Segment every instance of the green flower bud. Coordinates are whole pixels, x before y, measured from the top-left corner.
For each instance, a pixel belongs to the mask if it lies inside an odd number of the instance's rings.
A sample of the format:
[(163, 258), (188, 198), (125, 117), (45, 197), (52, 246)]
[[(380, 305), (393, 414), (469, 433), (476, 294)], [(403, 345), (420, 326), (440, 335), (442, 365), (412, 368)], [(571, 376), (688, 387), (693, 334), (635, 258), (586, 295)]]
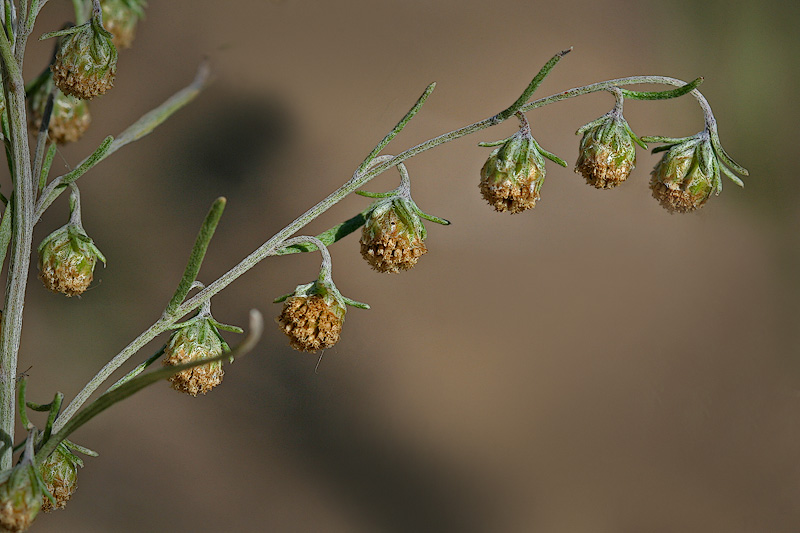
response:
[(134, 38), (136, 26), (140, 18), (144, 17), (144, 7), (146, 7), (146, 2), (142, 0), (101, 0), (103, 22), (103, 26), (113, 35), (113, 43), (118, 49), (130, 47)]
[(481, 170), (481, 179), (479, 187), (483, 197), (498, 212), (507, 211), (514, 214), (534, 207), (539, 197), (539, 192), (545, 177), (545, 163), (538, 144), (526, 127), (508, 139), (502, 146), (493, 151)]
[(678, 143), (663, 147), (665, 153), (652, 171), (650, 185), (653, 195), (665, 209), (673, 213), (678, 212), (683, 213), (696, 210), (706, 203), (712, 193), (719, 194), (721, 187), (719, 163), (715, 155), (707, 131), (685, 139)]
[(628, 177), (635, 166), (636, 156), (634, 142), (640, 142), (635, 136), (621, 113), (613, 111), (604, 116), (582, 127), (577, 133), (584, 133), (580, 145), (580, 153), (574, 169), (576, 173), (582, 174), (588, 184), (600, 189), (606, 189), (615, 187), (622, 183)]
[(52, 70), (56, 86), (66, 94), (83, 99), (90, 99), (103, 94), (113, 86), (117, 61), (117, 51), (112, 41), (112, 35), (102, 27), (98, 12), (89, 22), (63, 32)]
[[(49, 123), (48, 132), (50, 139), (61, 144), (78, 141), (91, 125), (91, 118), (87, 101), (63, 93), (60, 89), (55, 89), (53, 105)], [(51, 73), (47, 71), (43, 76), (43, 81), (37, 84), (28, 95), (29, 121), (34, 131), (38, 132), (41, 126), (49, 95), (54, 88), (54, 84)]]
[(410, 198), (396, 196), (377, 201), (368, 213), (360, 241), (362, 257), (377, 271), (395, 273), (413, 268), (421, 256), (427, 252), (425, 244), (426, 230), (418, 214), (418, 208)]
[(70, 296), (82, 294), (89, 286), (93, 278), (93, 270), (99, 258), (105, 265), (105, 258), (90, 238), (79, 225), (69, 223), (46, 237), (38, 247), (39, 259), (39, 277), (47, 288), (54, 292), (60, 292)]
[(39, 472), (46, 488), (55, 499), (55, 504), (48, 498), (43, 499), (42, 511), (49, 512), (56, 509), (64, 508), (76, 489), (78, 468), (83, 466), (82, 460), (73, 454), (62, 441), (56, 449), (39, 467)]
[(305, 285), (299, 285), (293, 293), (276, 301), (285, 301), (282, 312), (276, 320), (285, 334), (289, 337), (291, 346), (299, 351), (314, 352), (332, 347), (339, 341), (347, 307), (337, 289), (327, 286), (324, 282), (316, 281)]
[(24, 461), (13, 468), (9, 477), (4, 483), (0, 484), (0, 530), (13, 533), (26, 531), (31, 525), (43, 505), (43, 496), (33, 464), (29, 461)]
[[(228, 346), (222, 338), (213, 320), (207, 315), (202, 315), (190, 321), (173, 333), (164, 350), (163, 366), (174, 366), (189, 362), (216, 357), (229, 350)], [(222, 368), (222, 362), (218, 360), (213, 362), (183, 370), (169, 378), (171, 385), (175, 390), (195, 396), (199, 393), (205, 394), (213, 388), (221, 383), (224, 372)]]

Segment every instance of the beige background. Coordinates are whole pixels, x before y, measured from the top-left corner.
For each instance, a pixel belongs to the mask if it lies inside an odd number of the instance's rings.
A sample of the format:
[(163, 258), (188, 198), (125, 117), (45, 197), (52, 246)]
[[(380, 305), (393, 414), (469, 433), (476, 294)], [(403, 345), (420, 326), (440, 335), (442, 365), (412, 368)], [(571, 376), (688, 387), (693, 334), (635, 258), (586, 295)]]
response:
[[(507, 124), (422, 155), (409, 162), (415, 199), (422, 209), (453, 221), (450, 227), (429, 226), (428, 253), (411, 273), (378, 275), (359, 257), (356, 235), (333, 246), (335, 281), (346, 296), (372, 304), (372, 311), (350, 310), (342, 340), (314, 373), (317, 357), (292, 351), (270, 318), (280, 310), (271, 300), (316, 277), (317, 255), (270, 258), (213, 301), (217, 319), (244, 325), (249, 308), (262, 309), (270, 326), (255, 353), (227, 368), (224, 385), (204, 398), (191, 399), (160, 384), (106, 413), (75, 435), (75, 440), (102, 453), (80, 472), (80, 489), (67, 509), (38, 519), (41, 532), (296, 531), (355, 532), (795, 532), (800, 530), (800, 377), (798, 323), (797, 63), (799, 8), (792, 2), (566, 0), (557, 2), (422, 0), (167, 2), (153, 0), (132, 49), (121, 53), (116, 89), (91, 105), (96, 123), (83, 142), (63, 149), (55, 166), (74, 165), (108, 133), (116, 133), (189, 81), (202, 57), (209, 56), (216, 81), (200, 98), (150, 137), (125, 149), (81, 179), (85, 227), (110, 260), (84, 298), (67, 300), (45, 292), (32, 277), (20, 369), (29, 368), (31, 400), (45, 402), (56, 388), (71, 397), (101, 364), (158, 317), (179, 278), (199, 223), (214, 197), (225, 194), (230, 202), (200, 277), (211, 281), (305, 209), (342, 183), (431, 80), (439, 86), (419, 116), (388, 149), (394, 153), (435, 135), (492, 115), (512, 102), (542, 64), (556, 51), (575, 46), (537, 93), (543, 95), (602, 79), (637, 74), (707, 77), (702, 88), (717, 113), (723, 144), (751, 173), (744, 191), (730, 184), (699, 213), (672, 217), (651, 198), (647, 182), (656, 157), (642, 152), (632, 179), (617, 191), (596, 191), (570, 170), (549, 164), (541, 202), (534, 211), (511, 217), (495, 213), (478, 196), (478, 172), (489, 151), (475, 144), (508, 136), (515, 126)], [(609, 110), (609, 95), (593, 95), (530, 113), (534, 134), (543, 146), (574, 163), (579, 126)], [(671, 102), (628, 102), (625, 115), (638, 134), (690, 135), (702, 127), (700, 111), (689, 98)], [(364, 198), (345, 200), (308, 229), (316, 234), (364, 208)], [(70, 17), (68, 1), (47, 5), (38, 32), (54, 30)], [(40, 239), (66, 220), (66, 202), (56, 203), (37, 230)], [(31, 44), (27, 76), (44, 67), (51, 44)], [(370, 184), (371, 191), (393, 189), (398, 179), (392, 172)], [(158, 349), (160, 338), (138, 360)]]

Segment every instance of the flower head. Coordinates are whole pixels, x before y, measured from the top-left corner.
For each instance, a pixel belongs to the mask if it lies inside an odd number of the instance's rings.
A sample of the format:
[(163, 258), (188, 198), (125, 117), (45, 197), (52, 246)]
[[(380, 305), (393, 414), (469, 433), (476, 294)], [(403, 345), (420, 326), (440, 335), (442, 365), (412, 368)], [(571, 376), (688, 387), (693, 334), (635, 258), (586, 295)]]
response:
[(82, 460), (73, 454), (63, 441), (56, 449), (39, 467), (39, 472), (47, 490), (53, 496), (55, 503), (51, 502), (49, 498), (44, 498), (42, 508), (46, 513), (56, 509), (64, 508), (76, 489), (78, 468), (83, 466)]
[(564, 167), (568, 166), (562, 159), (542, 148), (532, 136), (530, 127), (523, 113), (516, 113), (521, 125), (517, 133), (503, 141), (492, 143), (480, 143), (481, 146), (501, 146), (492, 152), (481, 170), (480, 190), (485, 200), (499, 212), (507, 211), (514, 214), (534, 207), (539, 198), (539, 194), (546, 172), (544, 159), (546, 158)]
[(78, 295), (84, 292), (92, 282), (94, 268), (99, 258), (105, 265), (106, 259), (80, 225), (70, 222), (44, 239), (38, 248), (39, 258), (39, 277), (47, 288), (54, 292), (60, 292), (70, 296)]
[[(55, 88), (53, 104), (48, 127), (48, 134), (51, 140), (61, 144), (78, 141), (91, 125), (91, 118), (88, 103), (84, 100), (65, 94), (60, 89)], [(49, 96), (54, 88), (54, 84), (51, 71), (46, 71), (42, 76), (42, 81), (36, 85), (28, 95), (29, 121), (32, 128), (37, 132), (41, 127)]]
[(147, 4), (142, 0), (101, 0), (103, 22), (103, 26), (113, 35), (113, 44), (118, 48), (129, 48), (133, 41), (137, 24), (140, 18), (144, 17), (144, 8)]
[(538, 145), (531, 135), (520, 130), (500, 147), (494, 150), (482, 168), (479, 188), (484, 199), (498, 212), (507, 211), (514, 214), (534, 207), (540, 197), (539, 193), (546, 174), (544, 159), (538, 149)]
[(31, 461), (24, 459), (13, 468), (7, 480), (0, 485), (0, 531), (15, 533), (26, 531), (30, 526), (42, 507), (43, 501), (43, 493), (33, 465)]
[(112, 41), (112, 36), (102, 25), (99, 11), (87, 22), (79, 26), (57, 33), (62, 36), (52, 68), (54, 81), (57, 87), (66, 94), (82, 99), (90, 99), (103, 94), (112, 87), (116, 71), (117, 51)]
[(285, 301), (283, 309), (277, 320), (278, 324), (290, 340), (290, 345), (294, 348), (301, 351), (312, 352), (329, 348), (336, 344), (339, 340), (346, 312), (345, 302), (333, 284), (318, 281), (298, 286), (293, 293), (278, 299), (276, 302)]
[(665, 209), (673, 213), (683, 213), (693, 211), (703, 206), (712, 193), (719, 194), (721, 189), (720, 166), (710, 141), (708, 133), (704, 131), (692, 137), (685, 138), (674, 144), (662, 147), (665, 153), (652, 171), (650, 185), (653, 195)]
[(424, 241), (427, 233), (418, 213), (418, 209), (410, 197), (394, 196), (376, 202), (368, 213), (360, 241), (362, 257), (377, 271), (395, 273), (413, 268), (421, 256), (427, 252)]
[(606, 189), (618, 186), (628, 177), (635, 166), (636, 156), (634, 142), (642, 144), (632, 131), (621, 113), (614, 110), (604, 116), (580, 128), (577, 133), (583, 135), (580, 145), (580, 152), (575, 167), (575, 172), (582, 174), (588, 184), (601, 189)]
[[(216, 322), (208, 315), (202, 314), (194, 319), (189, 321), (173, 333), (164, 350), (163, 366), (176, 366), (184, 363), (216, 357), (229, 350), (228, 346), (219, 334)], [(195, 396), (199, 393), (205, 394), (213, 388), (221, 383), (223, 375), (222, 362), (217, 360), (210, 363), (182, 370), (168, 378), (173, 389)]]

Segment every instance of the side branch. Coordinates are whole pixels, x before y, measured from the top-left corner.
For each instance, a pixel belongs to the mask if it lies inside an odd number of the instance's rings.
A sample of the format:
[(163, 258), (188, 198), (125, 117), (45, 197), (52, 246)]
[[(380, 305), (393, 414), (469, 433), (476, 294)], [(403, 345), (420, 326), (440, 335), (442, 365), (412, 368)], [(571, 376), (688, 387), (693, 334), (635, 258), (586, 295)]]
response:
[[(202, 63), (199, 68), (194, 81), (188, 86), (171, 97), (158, 107), (147, 113), (113, 140), (99, 157), (96, 157), (96, 152), (82, 161), (78, 168), (95, 165), (129, 143), (136, 141), (147, 135), (178, 110), (194, 99), (207, 84), (210, 73), (210, 69), (207, 63)], [(78, 179), (73, 172), (55, 178), (44, 190), (36, 207), (34, 218), (34, 223), (39, 220), (46, 209), (56, 200), (70, 180)]]
[[(532, 81), (517, 101), (502, 113), (446, 133), (419, 144), (395, 156), (376, 156), (405, 125), (424, 102), (434, 86), (429, 86), (411, 110), (370, 154), (351, 178), (338, 188), (278, 232), (227, 272), (193, 296), (174, 307), (171, 314), (163, 316), (107, 364), (76, 397), (55, 423), (56, 430), (64, 426), (88, 398), (111, 373), (157, 335), (165, 331), (180, 318), (197, 309), (266, 257), (313, 250), (316, 245), (295, 243), (286, 247), (287, 240), (342, 199), (363, 186), (377, 176), (418, 154), (446, 143), (501, 123), (518, 111), (524, 112), (562, 100), (618, 86), (649, 83), (670, 85), (682, 88), (678, 91), (668, 91), (673, 97), (685, 91), (686, 83), (680, 80), (656, 76), (641, 76), (611, 80), (573, 89), (524, 104), (534, 89), (567, 51), (553, 57)], [(318, 238), (326, 245), (357, 229), (363, 222), (363, 213), (322, 234)], [(715, 124), (707, 100), (693, 87), (690, 92), (698, 99), (709, 123)], [(112, 145), (127, 137), (127, 130)], [(503, 115), (511, 109), (509, 117)]]

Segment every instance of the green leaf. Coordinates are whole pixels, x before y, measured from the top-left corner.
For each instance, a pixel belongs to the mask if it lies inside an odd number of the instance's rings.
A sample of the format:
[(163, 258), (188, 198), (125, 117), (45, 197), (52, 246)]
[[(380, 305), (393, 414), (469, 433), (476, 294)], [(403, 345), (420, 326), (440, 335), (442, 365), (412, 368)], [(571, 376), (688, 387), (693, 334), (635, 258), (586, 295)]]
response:
[(216, 199), (202, 225), (197, 237), (188, 262), (181, 280), (174, 294), (167, 307), (166, 311), (167, 315), (172, 315), (177, 307), (181, 304), (190, 290), (197, 277), (207, 250), (216, 228), (222, 215), (226, 204), (226, 200), (223, 196)]
[[(365, 224), (367, 215), (369, 208), (355, 216), (335, 226), (316, 236), (326, 247), (355, 231)], [(317, 247), (313, 244), (309, 243), (301, 243), (282, 248), (276, 251), (275, 255), (285, 255), (295, 253), (299, 253), (316, 251)]]
[(632, 91), (627, 89), (619, 88), (623, 95), (625, 97), (638, 100), (655, 100), (675, 98), (687, 94), (704, 82), (704, 77), (699, 77), (691, 82), (678, 88), (672, 90), (653, 92), (646, 92)]

